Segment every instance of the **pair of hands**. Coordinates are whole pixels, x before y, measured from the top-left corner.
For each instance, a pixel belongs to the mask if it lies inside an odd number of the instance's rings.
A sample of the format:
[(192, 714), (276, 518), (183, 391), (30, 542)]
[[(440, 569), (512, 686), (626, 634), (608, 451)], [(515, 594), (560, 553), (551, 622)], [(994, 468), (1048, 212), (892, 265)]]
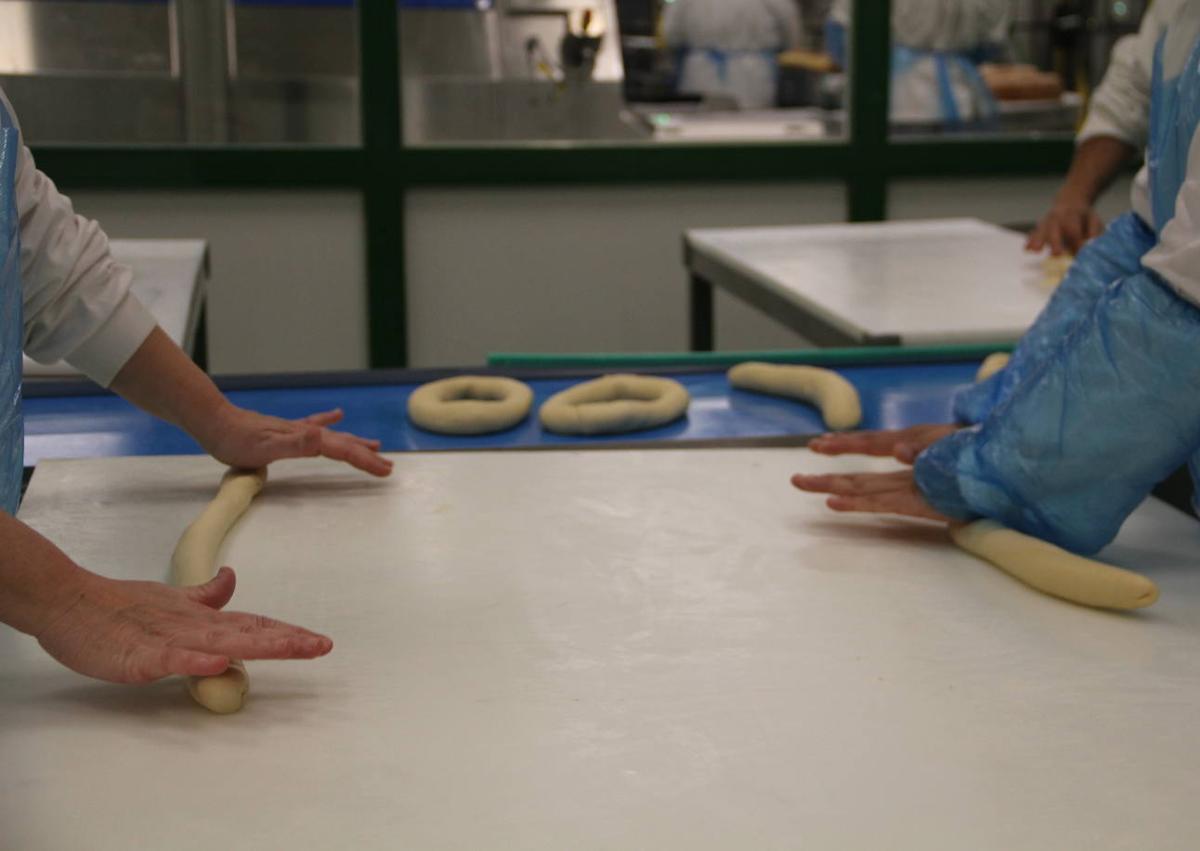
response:
[[(930, 507), (917, 488), (912, 469), (887, 473), (793, 475), (791, 483), (804, 492), (828, 494), (827, 506), (835, 511), (896, 514), (945, 522), (951, 521)], [(812, 440), (807, 448), (818, 453), (832, 456), (850, 454), (893, 458), (911, 466), (926, 447), (954, 432), (958, 427), (954, 425), (919, 425), (905, 429), (890, 431), (868, 431), (828, 434)]]
[[(162, 583), (114, 580), (75, 567), (69, 574), (69, 586), (58, 595), (59, 604), (45, 614), (35, 633), (42, 647), (59, 662), (77, 672), (103, 680), (125, 683), (145, 683), (170, 675), (209, 676), (223, 672), (231, 659), (308, 659), (325, 655), (333, 648), (330, 638), (259, 615), (219, 611), (231, 600), (237, 582), (233, 570), (224, 566), (208, 584), (179, 589)], [(206, 432), (198, 437), (204, 449), (224, 463), (238, 468), (256, 468), (284, 458), (325, 456), (376, 476), (387, 476), (393, 464), (379, 454), (380, 442), (329, 429), (344, 417), (341, 411), (324, 412), (294, 422), (228, 406), (213, 417)]]

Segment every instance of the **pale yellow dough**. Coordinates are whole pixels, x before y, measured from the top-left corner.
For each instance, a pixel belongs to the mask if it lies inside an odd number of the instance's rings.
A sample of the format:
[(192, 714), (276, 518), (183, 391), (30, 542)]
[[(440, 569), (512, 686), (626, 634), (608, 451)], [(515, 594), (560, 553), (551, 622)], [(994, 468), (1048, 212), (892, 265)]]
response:
[(1136, 573), (1075, 555), (1051, 544), (1009, 529), (991, 520), (979, 520), (951, 530), (952, 538), (958, 546), (970, 553), (986, 560), (1028, 585), (1044, 593), (1086, 606), (1108, 609), (1131, 610), (1150, 606), (1158, 599), (1159, 591), (1152, 581)]
[[(204, 584), (212, 578), (217, 566), (217, 557), (224, 538), (264, 486), (267, 475), (266, 468), (253, 471), (230, 470), (223, 477), (217, 495), (188, 527), (180, 538), (171, 559), (172, 579), (174, 584), (185, 587)], [(189, 677), (188, 689), (194, 700), (215, 713), (224, 714), (235, 712), (241, 708), (249, 686), (248, 675), (241, 660), (231, 660), (229, 668), (222, 674), (212, 677)]]
[(826, 426), (832, 430), (848, 430), (858, 426), (862, 417), (860, 400), (856, 390), (852, 384), (831, 370), (808, 366), (748, 362), (737, 365), (728, 371), (728, 379), (734, 387), (767, 394), (790, 397), (816, 405), (821, 411)]
[(1075, 259), (1073, 255), (1065, 254), (1057, 256), (1048, 256), (1043, 260), (1041, 265), (1043, 276), (1041, 283), (1041, 289), (1048, 291), (1052, 291), (1058, 287), (1068, 272)]
[(424, 384), (411, 394), (408, 403), (409, 418), (418, 426), (432, 432), (457, 435), (477, 435), (498, 432), (515, 426), (527, 416), (532, 406), (533, 392), (526, 384), (511, 378), (491, 376), (457, 376)]
[(1004, 369), (1011, 359), (1010, 353), (998, 352), (990, 355), (984, 359), (976, 374), (976, 382), (981, 382)]
[(652, 428), (671, 422), (685, 415), (690, 401), (690, 394), (678, 381), (659, 377), (617, 374), (578, 384), (553, 396), (541, 406), (540, 415), (541, 424), (550, 431), (566, 434), (612, 434)]

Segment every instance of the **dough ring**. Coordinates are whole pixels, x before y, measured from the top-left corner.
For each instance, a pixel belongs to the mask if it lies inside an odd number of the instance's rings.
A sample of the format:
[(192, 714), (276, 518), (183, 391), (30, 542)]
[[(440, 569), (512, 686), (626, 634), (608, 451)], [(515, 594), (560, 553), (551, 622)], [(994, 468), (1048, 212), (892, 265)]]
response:
[(1011, 354), (1003, 352), (998, 352), (987, 356), (981, 364), (976, 374), (975, 379), (977, 383), (985, 380), (1004, 369), (1011, 359)]
[(503, 431), (520, 423), (532, 408), (533, 392), (526, 384), (510, 378), (487, 376), (457, 376), (424, 384), (410, 395), (408, 403), (408, 415), (417, 426), (431, 432), (456, 435), (479, 435)]
[[(171, 559), (172, 584), (184, 587), (204, 584), (213, 578), (219, 550), (225, 537), (263, 487), (267, 476), (266, 467), (253, 471), (230, 470), (224, 476), (216, 496), (182, 534)], [(226, 671), (213, 677), (188, 677), (188, 691), (197, 703), (218, 714), (228, 714), (238, 711), (243, 704), (249, 686), (248, 675), (242, 661), (231, 659)]]
[(728, 381), (736, 388), (797, 399), (816, 405), (821, 411), (825, 425), (832, 430), (848, 430), (858, 426), (862, 417), (859, 396), (853, 385), (832, 370), (808, 366), (785, 365), (756, 362), (745, 362), (734, 367), (728, 371)]
[(1086, 606), (1120, 610), (1132, 610), (1150, 606), (1158, 599), (1159, 591), (1154, 582), (1136, 573), (1075, 555), (1051, 544), (1009, 529), (991, 520), (981, 520), (951, 528), (951, 535), (955, 543), (964, 550), (990, 562), (1012, 576), (1041, 592)]
[(685, 415), (690, 401), (690, 393), (678, 382), (667, 378), (621, 374), (609, 375), (571, 387), (553, 396), (543, 404), (540, 410), (540, 421), (547, 430), (564, 434), (613, 434), (653, 428), (673, 421)]

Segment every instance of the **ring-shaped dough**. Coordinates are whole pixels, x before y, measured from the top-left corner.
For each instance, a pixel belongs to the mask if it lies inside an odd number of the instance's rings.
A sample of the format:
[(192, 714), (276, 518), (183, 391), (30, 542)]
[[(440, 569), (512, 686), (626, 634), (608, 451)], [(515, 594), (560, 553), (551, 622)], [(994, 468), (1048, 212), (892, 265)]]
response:
[(808, 366), (775, 364), (759, 362), (745, 362), (734, 367), (728, 371), (728, 381), (736, 388), (767, 394), (793, 398), (816, 405), (821, 411), (825, 425), (832, 430), (848, 430), (858, 426), (862, 417), (860, 400), (857, 391), (851, 383), (831, 370)]
[(1010, 361), (1011, 357), (1009, 353), (1001, 352), (990, 354), (984, 359), (979, 368), (976, 375), (976, 383), (981, 382), (1004, 369)]
[[(182, 587), (201, 585), (213, 578), (218, 554), (224, 538), (265, 485), (267, 472), (265, 467), (254, 471), (230, 470), (224, 476), (216, 496), (182, 534), (171, 559), (172, 583)], [(239, 711), (249, 687), (248, 675), (242, 661), (231, 659), (227, 670), (219, 675), (208, 677), (188, 677), (188, 690), (195, 701), (214, 713), (227, 714)]]
[(678, 381), (660, 377), (614, 374), (579, 384), (560, 392), (545, 402), (540, 409), (540, 419), (545, 429), (562, 434), (613, 434), (653, 428), (673, 421), (685, 415), (690, 401), (690, 394)]
[(1044, 593), (1086, 606), (1109, 609), (1130, 610), (1147, 607), (1158, 599), (1159, 590), (1151, 580), (1133, 572), (1081, 557), (1041, 540), (1016, 532), (990, 520), (981, 520), (951, 529), (952, 540), (962, 549), (987, 561), (1026, 584)]
[(424, 384), (411, 394), (408, 403), (408, 415), (416, 425), (430, 432), (455, 435), (479, 435), (503, 431), (520, 423), (528, 414), (532, 406), (533, 393), (529, 386), (515, 379), (492, 376), (457, 376)]

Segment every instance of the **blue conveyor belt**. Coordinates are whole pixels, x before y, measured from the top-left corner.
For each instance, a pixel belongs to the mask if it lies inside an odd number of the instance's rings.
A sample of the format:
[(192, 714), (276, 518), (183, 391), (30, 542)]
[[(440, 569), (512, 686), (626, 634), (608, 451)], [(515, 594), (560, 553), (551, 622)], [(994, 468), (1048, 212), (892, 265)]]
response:
[[(661, 372), (682, 382), (693, 396), (687, 419), (656, 429), (625, 435), (593, 437), (566, 437), (544, 432), (536, 420), (536, 408), (549, 396), (590, 376), (524, 379), (535, 389), (535, 412), (520, 426), (502, 433), (479, 437), (451, 437), (428, 433), (413, 426), (406, 417), (406, 399), (421, 381), (338, 385), (335, 378), (319, 386), (278, 386), (227, 391), (237, 405), (282, 417), (294, 418), (340, 406), (347, 414), (342, 428), (381, 440), (386, 451), (441, 450), (559, 445), (582, 446), (634, 440), (698, 440), (817, 434), (824, 430), (817, 410), (803, 403), (731, 389), (722, 370)], [(199, 447), (183, 432), (140, 412), (113, 395), (33, 395), (25, 400), (27, 466), (46, 458), (199, 453)], [(972, 380), (978, 364), (976, 360), (931, 363), (855, 366), (837, 370), (855, 385), (863, 401), (864, 428), (895, 428), (920, 423), (949, 421), (953, 391)]]

